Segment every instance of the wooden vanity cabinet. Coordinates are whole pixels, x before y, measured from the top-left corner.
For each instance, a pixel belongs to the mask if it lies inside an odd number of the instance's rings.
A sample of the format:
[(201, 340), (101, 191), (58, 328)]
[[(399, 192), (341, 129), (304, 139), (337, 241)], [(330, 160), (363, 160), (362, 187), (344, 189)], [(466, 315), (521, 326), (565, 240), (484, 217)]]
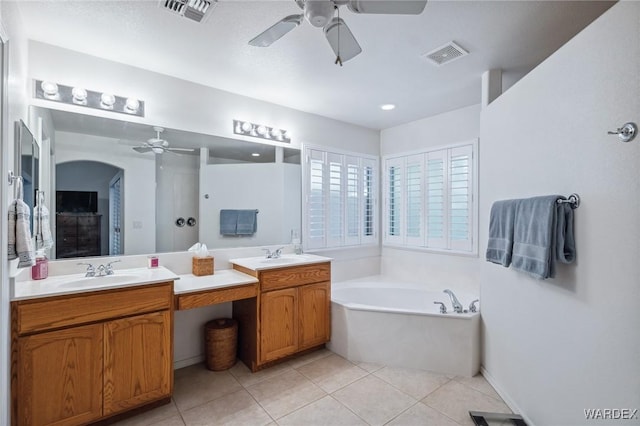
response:
[(128, 288), (12, 302), (12, 382), (12, 425), (85, 425), (143, 405), (171, 397), (173, 384), (172, 315), (173, 282)]
[(330, 340), (330, 263), (324, 263), (255, 271), (235, 266), (238, 270), (258, 277), (260, 289), (257, 298), (237, 301), (233, 302), (233, 316), (239, 321), (239, 358), (255, 372), (268, 364), (305, 350), (321, 346)]

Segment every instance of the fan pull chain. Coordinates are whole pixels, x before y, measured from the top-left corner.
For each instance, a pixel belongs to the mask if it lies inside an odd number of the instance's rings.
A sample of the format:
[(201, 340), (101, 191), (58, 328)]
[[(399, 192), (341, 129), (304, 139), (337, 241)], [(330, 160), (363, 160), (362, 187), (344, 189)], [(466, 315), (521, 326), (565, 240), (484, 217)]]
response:
[[(338, 29), (338, 51), (336, 59), (334, 63), (335, 64), (337, 65), (338, 63), (342, 68), (343, 64), (340, 55), (340, 27), (342, 26), (339, 26)], [(337, 16), (339, 20), (340, 18), (340, 10), (338, 6), (334, 6), (337, 11)]]

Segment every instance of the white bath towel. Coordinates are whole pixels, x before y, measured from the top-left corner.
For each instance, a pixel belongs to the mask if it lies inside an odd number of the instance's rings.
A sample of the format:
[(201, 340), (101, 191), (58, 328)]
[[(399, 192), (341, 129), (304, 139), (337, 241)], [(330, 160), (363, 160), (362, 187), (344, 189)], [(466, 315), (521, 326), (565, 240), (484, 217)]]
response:
[(50, 221), (49, 212), (45, 205), (35, 205), (34, 212), (34, 220), (36, 232), (35, 233), (35, 250), (50, 249), (53, 245), (53, 241), (50, 226)]
[(8, 214), (8, 260), (19, 258), (18, 267), (22, 268), (35, 265), (35, 252), (30, 229), (30, 218), (31, 214), (28, 205), (22, 199), (22, 184), (20, 180), (16, 180), (15, 184), (17, 185), (16, 191), (17, 193), (16, 199), (10, 204)]

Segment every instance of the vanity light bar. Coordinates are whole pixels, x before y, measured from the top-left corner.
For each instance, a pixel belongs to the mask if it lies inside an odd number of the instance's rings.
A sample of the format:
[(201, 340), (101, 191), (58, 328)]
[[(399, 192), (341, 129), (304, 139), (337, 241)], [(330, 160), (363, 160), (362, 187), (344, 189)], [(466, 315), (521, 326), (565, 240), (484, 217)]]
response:
[(254, 137), (277, 142), (291, 143), (291, 135), (289, 131), (282, 129), (249, 122), (247, 121), (233, 120), (233, 130), (234, 134)]
[(85, 89), (81, 87), (72, 87), (48, 81), (34, 80), (35, 92), (35, 98), (98, 109), (142, 117), (145, 117), (145, 104), (142, 100), (114, 95), (106, 92), (98, 92)]

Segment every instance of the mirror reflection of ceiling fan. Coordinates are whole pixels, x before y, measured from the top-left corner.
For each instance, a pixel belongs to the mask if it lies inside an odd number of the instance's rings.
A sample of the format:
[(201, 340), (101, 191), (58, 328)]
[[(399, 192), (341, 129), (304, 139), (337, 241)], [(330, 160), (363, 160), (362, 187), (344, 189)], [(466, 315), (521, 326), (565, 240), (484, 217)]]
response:
[(154, 126), (153, 128), (156, 133), (156, 137), (149, 139), (140, 146), (133, 147), (134, 150), (140, 153), (152, 152), (156, 154), (162, 154), (166, 152), (176, 153), (179, 152), (194, 152), (196, 149), (186, 148), (170, 148), (167, 140), (161, 138), (161, 133), (165, 130), (161, 127)]
[(339, 7), (345, 5), (352, 12), (362, 14), (386, 14), (417, 15), (422, 13), (428, 0), (294, 0), (304, 13), (287, 16), (251, 40), (250, 45), (260, 47), (267, 47), (301, 24), (304, 17), (312, 25), (319, 28), (324, 28), (324, 33), (331, 47), (336, 55), (335, 63), (340, 65), (361, 53), (362, 49), (346, 24), (340, 17)]

